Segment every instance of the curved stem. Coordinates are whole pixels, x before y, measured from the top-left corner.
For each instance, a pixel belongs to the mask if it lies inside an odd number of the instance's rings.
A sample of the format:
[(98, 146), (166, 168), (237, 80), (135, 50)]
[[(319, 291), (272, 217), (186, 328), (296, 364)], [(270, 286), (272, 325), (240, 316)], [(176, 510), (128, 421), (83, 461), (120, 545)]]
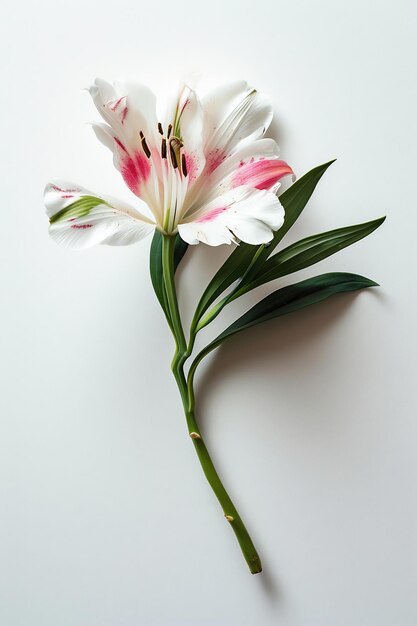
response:
[(190, 354), (195, 337), (190, 337), (190, 344), (187, 349), (187, 343), (184, 336), (177, 300), (174, 278), (173, 254), (174, 248), (174, 240), (173, 236), (163, 235), (162, 259), (164, 282), (176, 348), (171, 367), (180, 392), (184, 407), (189, 435), (193, 442), (196, 452), (205, 475), (223, 510), (226, 519), (233, 530), (239, 543), (244, 557), (252, 574), (258, 573), (262, 571), (261, 561), (247, 530), (238, 512), (221, 481), (218, 475), (207, 449), (197, 423), (194, 411), (194, 400), (193, 377), (199, 361), (197, 357), (192, 366), (193, 371), (186, 382), (183, 369), (184, 363)]
[(262, 570), (262, 566), (260, 558), (249, 534), (234, 504), (224, 486), (218, 474), (205, 444), (194, 413), (194, 391), (192, 385), (188, 387), (182, 370), (178, 382), (181, 392), (181, 386), (184, 385), (184, 389), (181, 395), (187, 395), (189, 399), (189, 406), (185, 408), (185, 412), (188, 430), (205, 476), (222, 508), (225, 517), (234, 532), (246, 561), (252, 574), (260, 573)]

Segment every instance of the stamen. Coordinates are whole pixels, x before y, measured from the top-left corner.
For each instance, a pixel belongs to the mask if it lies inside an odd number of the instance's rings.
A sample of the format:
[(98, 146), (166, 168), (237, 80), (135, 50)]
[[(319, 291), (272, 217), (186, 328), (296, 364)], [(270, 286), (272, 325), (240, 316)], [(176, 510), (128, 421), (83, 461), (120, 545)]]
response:
[(161, 148), (161, 157), (164, 159), (168, 158), (167, 157), (167, 146), (166, 139), (164, 138), (162, 139)]
[(182, 167), (182, 171), (185, 178), (187, 175), (187, 167), (185, 154), (182, 154), (182, 162), (181, 160)]
[(162, 125), (159, 121), (158, 124), (158, 130), (161, 135), (163, 135), (163, 130)]
[(140, 136), (142, 147), (148, 159), (151, 157), (151, 152), (147, 144), (146, 140), (142, 131), (140, 131)]
[(172, 124), (169, 124), (167, 132), (167, 138), (169, 139), (172, 129)]
[(178, 168), (178, 163), (174, 148), (173, 147), (172, 143), (170, 143), (170, 153), (172, 165), (174, 169)]

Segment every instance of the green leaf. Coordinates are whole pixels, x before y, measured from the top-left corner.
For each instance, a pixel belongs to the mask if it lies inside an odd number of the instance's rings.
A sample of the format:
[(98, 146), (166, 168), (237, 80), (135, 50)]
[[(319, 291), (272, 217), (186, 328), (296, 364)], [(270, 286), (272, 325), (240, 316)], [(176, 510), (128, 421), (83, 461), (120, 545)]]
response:
[(163, 280), (162, 259), (162, 234), (157, 230), (155, 230), (150, 249), (150, 271), (151, 281), (156, 295), (166, 315), (168, 311), (167, 310), (165, 300), (165, 292)]
[(210, 282), (198, 303), (194, 318), (195, 325), (198, 322), (213, 302), (234, 282), (246, 274), (248, 279), (260, 268), (271, 253), (298, 218), (306, 205), (320, 179), (328, 168), (334, 160), (314, 168), (298, 180), (286, 191), (279, 198), (285, 209), (285, 217), (283, 226), (275, 233), (272, 241), (269, 245), (253, 246), (242, 242), (227, 259)]
[(177, 234), (175, 239), (174, 256), (174, 272), (176, 271), (180, 263), (188, 249), (189, 245)]
[(353, 291), (378, 285), (377, 283), (359, 275), (348, 273), (326, 273), (280, 289), (271, 294), (257, 304), (227, 328), (196, 357), (196, 365), (207, 354), (226, 340), (241, 331), (261, 323), (286, 314), (294, 312), (326, 299), (338, 293)]
[(232, 283), (241, 278), (251, 263), (258, 250), (257, 247), (246, 244), (240, 244), (226, 260), (210, 282), (201, 297), (196, 309), (193, 321), (196, 325), (210, 306)]
[(245, 292), (268, 282), (306, 268), (332, 255), (369, 235), (384, 222), (385, 216), (378, 219), (364, 223), (337, 229), (314, 235), (303, 239), (291, 245), (272, 256), (266, 261), (250, 283), (245, 286)]
[[(155, 230), (150, 249), (150, 269), (151, 281), (156, 295), (167, 318), (168, 322), (170, 322), (169, 310), (166, 296), (163, 276), (162, 259), (162, 235), (159, 230)], [(176, 270), (188, 248), (188, 244), (181, 239), (181, 238), (178, 234), (175, 239), (174, 256), (174, 271)]]

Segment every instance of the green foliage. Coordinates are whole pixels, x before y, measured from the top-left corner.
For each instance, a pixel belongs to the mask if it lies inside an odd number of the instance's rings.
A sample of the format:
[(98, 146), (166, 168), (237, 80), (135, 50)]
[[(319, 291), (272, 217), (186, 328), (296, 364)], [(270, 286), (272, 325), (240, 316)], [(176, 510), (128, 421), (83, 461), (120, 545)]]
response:
[[(275, 254), (271, 254), (301, 214), (323, 174), (334, 161), (330, 161), (313, 169), (302, 177), (280, 196), (280, 200), (285, 209), (284, 225), (275, 233), (270, 244), (257, 246), (241, 243), (226, 260), (210, 282), (200, 299), (191, 325), (189, 343), (182, 355), (182, 363), (191, 355), (197, 333), (214, 319), (228, 303), (258, 286), (306, 268), (330, 256), (370, 234), (384, 222), (384, 217), (366, 223), (340, 228), (310, 236), (288, 246)], [(338, 293), (357, 290), (377, 285), (373, 281), (358, 275), (346, 273), (328, 273), (276, 290), (253, 307), (232, 324), (198, 354), (191, 365), (189, 379), (191, 387), (196, 367), (205, 356), (227, 339), (247, 328), (277, 317), (299, 310), (328, 298)], [(172, 329), (164, 282), (162, 263), (162, 234), (156, 230), (151, 246), (150, 265), (152, 282), (157, 296)], [(174, 252), (174, 267), (177, 267), (188, 247), (177, 234)], [(223, 298), (218, 300), (223, 293)]]
[(250, 282), (245, 285), (244, 293), (263, 284), (306, 268), (324, 259), (349, 246), (370, 234), (384, 222), (385, 217), (377, 219), (366, 223), (337, 229), (314, 235), (301, 240), (291, 245), (269, 258), (259, 269)]
[[(162, 235), (159, 230), (155, 230), (150, 249), (150, 270), (151, 280), (155, 293), (166, 316), (169, 322), (169, 314), (165, 291), (163, 274), (162, 257)], [(188, 248), (188, 244), (185, 242), (177, 235), (175, 240), (174, 255), (174, 272), (177, 269)]]
[(348, 273), (326, 273), (282, 288), (272, 293), (258, 303), (221, 333), (213, 342), (218, 345), (235, 334), (250, 327), (283, 315), (294, 312), (321, 301), (341, 292), (348, 292), (378, 285), (375, 282), (359, 275)]

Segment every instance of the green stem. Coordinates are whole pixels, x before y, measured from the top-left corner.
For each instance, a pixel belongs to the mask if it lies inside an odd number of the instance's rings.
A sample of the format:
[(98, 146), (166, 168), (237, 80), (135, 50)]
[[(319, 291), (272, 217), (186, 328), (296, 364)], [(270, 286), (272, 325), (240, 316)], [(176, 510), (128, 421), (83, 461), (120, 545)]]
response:
[(239, 544), (244, 557), (252, 574), (260, 573), (262, 570), (262, 566), (260, 558), (249, 534), (234, 504), (221, 481), (205, 444), (195, 416), (194, 407), (195, 402), (194, 397), (194, 391), (192, 380), (187, 384), (182, 370), (180, 380), (176, 380), (180, 388), (185, 385), (181, 395), (187, 395), (189, 403), (185, 410), (188, 431), (192, 441), (205, 476), (221, 506), (225, 517), (234, 532)]
[(244, 524), (237, 510), (222, 483), (219, 477), (206, 447), (195, 417), (194, 408), (194, 396), (193, 379), (197, 362), (193, 363), (192, 371), (187, 383), (184, 374), (183, 366), (185, 361), (191, 353), (193, 342), (192, 337), (188, 347), (185, 339), (180, 316), (177, 299), (174, 278), (173, 254), (174, 248), (174, 237), (165, 234), (163, 238), (162, 259), (164, 281), (171, 322), (176, 348), (172, 364), (172, 370), (180, 392), (184, 407), (189, 434), (193, 442), (196, 452), (205, 475), (223, 510), (226, 519), (233, 530), (239, 543), (244, 557), (252, 574), (262, 572), (261, 562), (254, 545)]
[(207, 479), (223, 510), (225, 517), (235, 534), (241, 548), (244, 557), (252, 574), (258, 573), (262, 571), (261, 561), (249, 534), (238, 512), (221, 481), (218, 475), (205, 444), (198, 427), (194, 412), (188, 411), (186, 415), (188, 429), (201, 465)]

